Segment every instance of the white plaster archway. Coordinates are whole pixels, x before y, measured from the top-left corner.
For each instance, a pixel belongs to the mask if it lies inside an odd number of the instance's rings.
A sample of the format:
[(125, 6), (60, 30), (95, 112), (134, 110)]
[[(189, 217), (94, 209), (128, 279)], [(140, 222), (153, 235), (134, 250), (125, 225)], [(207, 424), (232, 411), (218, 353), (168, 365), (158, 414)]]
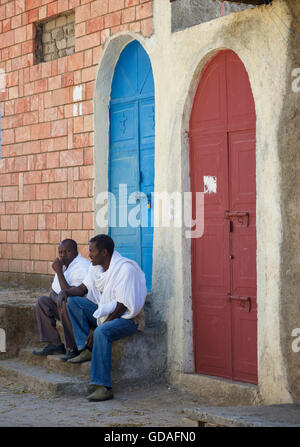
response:
[(111, 91), (111, 86), (115, 67), (121, 53), (127, 44), (134, 40), (138, 41), (146, 51), (144, 42), (141, 35), (133, 33), (118, 33), (106, 41), (99, 63), (97, 73), (93, 99), (94, 103), (94, 169), (95, 173), (94, 177), (95, 181), (94, 190), (94, 223), (95, 233), (107, 233), (109, 227), (101, 227), (97, 222), (97, 214), (99, 206), (97, 202), (98, 193), (108, 192), (108, 168), (109, 134), (109, 107)]

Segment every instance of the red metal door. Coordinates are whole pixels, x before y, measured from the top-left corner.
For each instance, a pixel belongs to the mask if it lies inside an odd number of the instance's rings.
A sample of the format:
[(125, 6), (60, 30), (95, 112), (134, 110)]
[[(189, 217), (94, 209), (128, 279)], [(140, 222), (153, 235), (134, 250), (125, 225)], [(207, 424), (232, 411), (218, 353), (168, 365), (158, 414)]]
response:
[(195, 97), (190, 122), (190, 156), (191, 188), (192, 192), (205, 191), (204, 208), (204, 235), (198, 239), (192, 239), (192, 275), (195, 367), (197, 373), (208, 374), (245, 382), (257, 383), (257, 317), (256, 294), (256, 196), (255, 173), (255, 126), (256, 118), (253, 98), (247, 73), (242, 63), (235, 53), (226, 50), (220, 52), (207, 64), (201, 76)]

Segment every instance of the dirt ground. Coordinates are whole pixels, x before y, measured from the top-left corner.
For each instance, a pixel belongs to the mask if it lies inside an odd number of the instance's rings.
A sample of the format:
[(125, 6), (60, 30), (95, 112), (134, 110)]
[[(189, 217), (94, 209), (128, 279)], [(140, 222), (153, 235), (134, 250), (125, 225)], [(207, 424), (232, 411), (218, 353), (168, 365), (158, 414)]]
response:
[(0, 427), (180, 427), (184, 416), (182, 412), (185, 407), (194, 406), (206, 403), (173, 389), (166, 385), (158, 385), (115, 392), (114, 399), (103, 402), (90, 402), (84, 397), (63, 396), (50, 398), (26, 392), (7, 379), (0, 378)]

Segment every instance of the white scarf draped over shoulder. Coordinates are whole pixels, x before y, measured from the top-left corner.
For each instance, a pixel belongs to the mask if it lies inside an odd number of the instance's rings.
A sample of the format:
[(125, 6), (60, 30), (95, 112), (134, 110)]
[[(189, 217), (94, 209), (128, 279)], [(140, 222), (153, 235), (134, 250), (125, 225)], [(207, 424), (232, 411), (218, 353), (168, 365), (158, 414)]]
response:
[(99, 304), (98, 309), (94, 312), (93, 316), (103, 322), (106, 316), (113, 312), (118, 302), (123, 304), (128, 309), (122, 316), (123, 318), (130, 319), (138, 315), (142, 309), (144, 305), (147, 293), (145, 275), (136, 262), (122, 256), (114, 250), (108, 270), (100, 274), (95, 281), (95, 285), (101, 296), (101, 300)]

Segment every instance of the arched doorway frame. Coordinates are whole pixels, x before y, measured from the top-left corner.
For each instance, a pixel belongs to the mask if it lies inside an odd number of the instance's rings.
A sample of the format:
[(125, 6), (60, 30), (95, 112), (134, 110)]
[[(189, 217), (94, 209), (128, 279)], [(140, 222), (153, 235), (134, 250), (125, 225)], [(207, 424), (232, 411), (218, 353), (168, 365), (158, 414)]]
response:
[[(181, 126), (181, 143), (182, 147), (181, 156), (181, 160), (182, 166), (187, 168), (182, 170), (182, 182), (184, 191), (190, 191), (190, 171), (189, 167), (190, 163), (189, 157), (190, 147), (188, 135), (189, 133), (189, 125), (194, 99), (201, 76), (205, 67), (220, 51), (229, 50), (234, 51), (243, 64), (249, 76), (249, 80), (253, 95), (255, 107), (256, 109), (256, 97), (252, 87), (251, 76), (245, 62), (239, 53), (232, 48), (224, 47), (220, 47), (211, 50), (194, 62), (194, 69), (189, 84), (185, 102), (183, 106), (183, 110)], [(186, 294), (183, 298), (183, 306), (187, 313), (189, 318), (185, 319), (183, 330), (185, 345), (183, 351), (182, 365), (184, 373), (195, 373), (194, 364), (193, 331), (191, 326), (193, 318), (192, 303), (192, 285), (191, 262), (191, 240), (185, 238), (183, 230), (182, 234), (183, 252), (184, 255), (183, 264), (189, 265), (187, 282), (189, 286)], [(260, 369), (260, 355), (264, 348), (264, 341), (260, 336), (260, 326), (261, 322), (258, 317), (258, 331), (257, 338), (258, 360), (258, 385), (260, 382), (260, 375), (265, 375)], [(260, 216), (263, 211), (259, 208), (259, 201), (257, 201), (257, 248), (262, 242), (259, 237), (261, 220)], [(257, 284), (257, 298), (258, 310), (261, 303), (261, 297), (263, 292), (260, 287), (258, 277)], [(259, 257), (259, 250), (257, 250), (257, 258), (256, 262), (258, 270), (261, 260)], [(258, 195), (259, 176), (256, 177), (257, 193)], [(258, 149), (257, 141), (260, 134), (257, 131), (256, 144), (256, 153)], [(259, 128), (259, 117), (257, 114), (256, 128)]]
[[(94, 195), (94, 223), (95, 233), (108, 233), (108, 226), (104, 227), (99, 226), (97, 219), (97, 213), (99, 209), (99, 204), (97, 200), (98, 195), (104, 192), (108, 192), (108, 175), (109, 153), (109, 129), (110, 125), (109, 118), (109, 105), (110, 101), (112, 80), (116, 64), (122, 51), (126, 45), (135, 40), (141, 44), (151, 61), (151, 56), (147, 48), (146, 39), (143, 39), (141, 35), (125, 32), (127, 33), (118, 33), (111, 37), (106, 41), (99, 61), (93, 97), (94, 107), (94, 170), (95, 174)], [(102, 175), (95, 175), (98, 171)]]

